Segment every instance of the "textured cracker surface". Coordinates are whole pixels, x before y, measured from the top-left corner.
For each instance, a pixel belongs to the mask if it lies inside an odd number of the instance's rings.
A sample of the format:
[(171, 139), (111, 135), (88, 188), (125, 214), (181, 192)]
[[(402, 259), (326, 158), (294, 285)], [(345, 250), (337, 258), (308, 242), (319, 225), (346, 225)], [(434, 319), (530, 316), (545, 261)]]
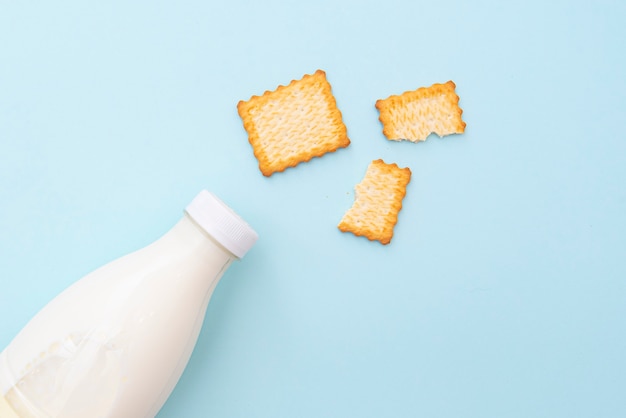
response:
[(362, 181), (355, 186), (355, 200), (351, 208), (345, 213), (338, 226), (342, 232), (351, 232), (358, 236), (364, 236), (370, 240), (377, 240), (384, 244), (388, 244), (393, 236), (393, 231), (398, 219), (398, 214), (402, 207), (402, 201), (406, 193), (406, 189), (411, 177), (411, 172), (409, 168), (401, 168), (396, 164), (386, 164), (381, 158), (370, 163)]
[(252, 96), (251, 100), (238, 102), (238, 111), (242, 120), (255, 156), (258, 161), (261, 172), (266, 176), (283, 171), (287, 168), (337, 150), (350, 144), (346, 128), (342, 121), (342, 116), (339, 110), (324, 71), (319, 70), (311, 75), (305, 75), (301, 80), (293, 80), (288, 86), (279, 86), (275, 91), (267, 91), (261, 96)]
[(466, 125), (462, 118), (462, 109), (458, 106), (459, 98), (455, 91), (455, 82), (449, 81), (443, 84), (434, 84), (429, 87), (422, 87), (418, 89), (376, 101), (376, 107), (380, 113), (379, 119), (383, 125), (383, 133), (389, 140), (408, 140), (413, 142), (424, 141), (430, 133), (435, 133), (441, 137), (446, 135), (463, 133)]

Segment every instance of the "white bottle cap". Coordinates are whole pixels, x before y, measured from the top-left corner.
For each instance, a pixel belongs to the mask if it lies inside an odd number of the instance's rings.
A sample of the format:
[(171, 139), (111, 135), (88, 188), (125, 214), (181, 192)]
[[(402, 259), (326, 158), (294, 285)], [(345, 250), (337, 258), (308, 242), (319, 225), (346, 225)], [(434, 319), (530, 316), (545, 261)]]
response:
[(240, 217), (230, 208), (215, 195), (205, 190), (201, 191), (185, 209), (186, 213), (200, 226), (209, 234), (228, 250), (241, 259), (258, 239), (258, 234)]

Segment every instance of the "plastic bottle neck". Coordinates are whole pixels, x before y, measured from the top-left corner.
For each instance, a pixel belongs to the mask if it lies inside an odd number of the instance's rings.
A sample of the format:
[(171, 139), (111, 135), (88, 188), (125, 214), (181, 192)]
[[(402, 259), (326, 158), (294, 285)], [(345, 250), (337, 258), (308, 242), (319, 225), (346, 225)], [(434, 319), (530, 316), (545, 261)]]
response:
[(192, 244), (197, 244), (205, 239), (209, 241), (215, 248), (227, 254), (230, 258), (237, 259), (239, 258), (221, 244), (194, 220), (188, 213), (184, 213), (184, 215), (178, 223), (168, 232), (166, 236), (172, 235), (178, 239), (183, 239), (188, 241)]

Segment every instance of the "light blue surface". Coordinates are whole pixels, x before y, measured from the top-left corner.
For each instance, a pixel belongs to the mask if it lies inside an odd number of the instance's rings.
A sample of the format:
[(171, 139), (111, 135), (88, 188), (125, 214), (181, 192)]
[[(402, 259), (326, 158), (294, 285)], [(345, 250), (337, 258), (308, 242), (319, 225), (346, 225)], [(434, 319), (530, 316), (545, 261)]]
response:
[[(0, 348), (5, 346), (33, 314), (65, 287), (99, 265), (153, 241), (177, 221), (183, 208), (202, 187), (215, 192), (254, 226), (262, 238), (245, 259), (231, 268), (216, 290), (195, 352), (180, 383), (158, 417), (626, 417), (626, 142), (623, 125), (626, 120), (626, 2), (617, 1), (574, 2), (330, 1), (122, 2), (1, 2), (0, 11)], [(353, 143), (347, 148), (266, 179), (260, 174), (235, 104), (319, 69), (325, 70)], [(418, 143), (392, 143), (384, 139), (374, 102), (379, 98), (454, 79), (467, 127), (466, 134)], [(386, 246), (337, 231), (336, 225), (353, 200), (353, 186), (360, 181), (369, 162), (379, 157), (414, 171), (392, 243)]]

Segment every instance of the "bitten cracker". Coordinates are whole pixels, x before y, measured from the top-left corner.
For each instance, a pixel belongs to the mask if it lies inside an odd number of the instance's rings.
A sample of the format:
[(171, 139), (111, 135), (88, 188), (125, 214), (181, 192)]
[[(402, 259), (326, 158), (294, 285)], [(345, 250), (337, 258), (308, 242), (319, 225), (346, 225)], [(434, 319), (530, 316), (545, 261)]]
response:
[(456, 84), (452, 81), (442, 84), (434, 84), (429, 87), (422, 87), (414, 91), (408, 91), (400, 95), (394, 95), (376, 102), (376, 107), (380, 113), (379, 118), (383, 126), (383, 134), (390, 140), (408, 140), (413, 142), (424, 141), (431, 133), (435, 133), (441, 137), (447, 135), (464, 133), (466, 124), (462, 119), (462, 109), (458, 106), (459, 98), (455, 91)]
[(411, 170), (407, 168), (401, 168), (396, 164), (387, 164), (381, 159), (371, 162), (362, 181), (355, 186), (355, 200), (351, 208), (345, 213), (338, 226), (342, 232), (351, 232), (358, 236), (364, 236), (370, 240), (377, 240), (384, 244), (388, 244), (393, 236), (394, 227), (397, 222), (398, 214), (402, 207), (402, 201), (406, 193), (406, 189), (411, 177)]
[(287, 168), (337, 150), (350, 144), (346, 127), (342, 121), (342, 115), (338, 108), (324, 71), (320, 70), (311, 75), (305, 75), (301, 80), (293, 80), (288, 86), (279, 86), (275, 91), (267, 91), (261, 96), (253, 96), (247, 101), (240, 101), (237, 107), (255, 156), (259, 163), (259, 167), (264, 176), (269, 176), (276, 172), (282, 172)]

